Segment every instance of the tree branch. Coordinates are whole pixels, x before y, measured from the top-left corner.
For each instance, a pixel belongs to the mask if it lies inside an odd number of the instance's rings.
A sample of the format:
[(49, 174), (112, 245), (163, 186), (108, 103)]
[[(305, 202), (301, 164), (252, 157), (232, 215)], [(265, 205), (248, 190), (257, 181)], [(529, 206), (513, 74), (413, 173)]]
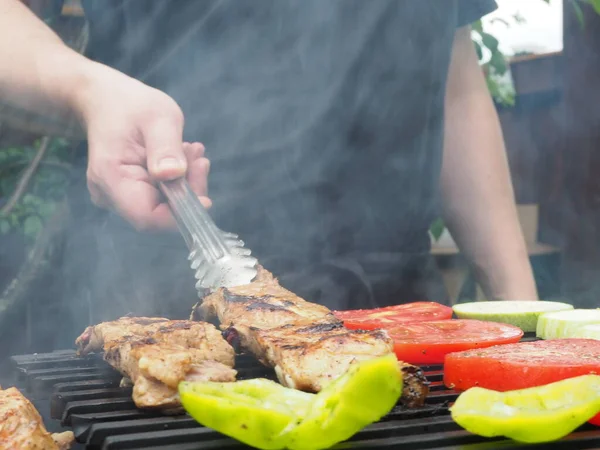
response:
[(49, 145), (50, 139), (47, 135), (41, 140), (39, 149), (29, 165), (24, 171), (13, 193), (5, 205), (0, 210), (0, 217), (9, 215), (26, 191), (30, 181), (38, 168), (41, 161), (44, 156)]

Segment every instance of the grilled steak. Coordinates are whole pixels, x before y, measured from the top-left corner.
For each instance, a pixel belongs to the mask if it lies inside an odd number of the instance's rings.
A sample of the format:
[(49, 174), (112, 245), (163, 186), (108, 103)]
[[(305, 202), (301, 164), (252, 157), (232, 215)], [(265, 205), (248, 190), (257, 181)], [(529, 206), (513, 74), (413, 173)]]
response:
[[(220, 289), (209, 295), (193, 308), (191, 319), (206, 320), (218, 318), (227, 340), (254, 354), (265, 366), (273, 367), (279, 380), (283, 385), (310, 392), (318, 392), (330, 382), (345, 373), (353, 363), (384, 355), (393, 351), (393, 340), (382, 330), (367, 331), (346, 329), (328, 308), (304, 300), (281, 286), (271, 273), (260, 267), (256, 279), (249, 285)], [(419, 367), (400, 362), (404, 377), (404, 385), (401, 403), (410, 407), (422, 405), (428, 393), (428, 383)]]
[(103, 349), (105, 360), (127, 378), (127, 382), (133, 383), (133, 400), (139, 408), (159, 408), (166, 411), (180, 406), (177, 390), (180, 381), (187, 380), (219, 381), (224, 382), (235, 381), (237, 373), (233, 368), (235, 355), (233, 349), (223, 338), (221, 333), (211, 324), (186, 320), (171, 320), (159, 318), (124, 318), (111, 322), (103, 323), (87, 329), (77, 340), (81, 353)]
[(0, 389), (0, 448), (5, 449), (34, 450), (65, 450), (70, 448), (74, 440), (73, 431), (51, 434), (46, 429), (39, 413), (29, 400), (24, 397), (15, 387), (4, 390)]

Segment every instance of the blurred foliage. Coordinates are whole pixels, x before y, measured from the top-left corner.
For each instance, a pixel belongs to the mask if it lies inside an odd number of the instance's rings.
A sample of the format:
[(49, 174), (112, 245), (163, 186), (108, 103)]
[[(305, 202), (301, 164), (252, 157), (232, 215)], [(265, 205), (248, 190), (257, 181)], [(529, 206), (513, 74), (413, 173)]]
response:
[(434, 221), (430, 227), (430, 232), (434, 240), (437, 241), (439, 240), (445, 228), (445, 224), (442, 218), (440, 217), (435, 220)]
[[(515, 90), (511, 79), (508, 59), (499, 48), (499, 42), (493, 35), (484, 31), (481, 20), (472, 24), (472, 36), (480, 61), (485, 58), (486, 62), (482, 65), (486, 78), (489, 91), (497, 104), (507, 107), (515, 106)], [(582, 27), (585, 27), (585, 19), (582, 4), (590, 5), (597, 14), (600, 14), (600, 0), (563, 0), (570, 2)], [(499, 19), (494, 19), (493, 22), (500, 22), (509, 27), (513, 25), (520, 25), (525, 23), (524, 18), (518, 14), (514, 14), (509, 20)], [(553, 0), (539, 0), (549, 4)]]
[[(509, 66), (507, 58), (499, 48), (499, 41), (491, 34), (484, 31), (481, 20), (472, 24), (472, 39), (474, 44), (480, 61), (485, 61), (482, 65), (489, 91), (496, 102), (504, 106), (514, 106), (515, 102), (515, 91), (513, 83), (509, 76)], [(524, 21), (520, 16), (516, 15), (513, 17), (515, 22), (520, 24)], [(510, 25), (507, 21), (500, 19), (495, 19), (509, 27)]]
[[(44, 223), (53, 213), (57, 205), (63, 199), (69, 179), (72, 155), (72, 147), (69, 142), (63, 139), (51, 140), (40, 165), (30, 181), (26, 192), (8, 215), (4, 216), (0, 214), (0, 235), (11, 233), (21, 233), (29, 243), (33, 242), (43, 227)], [(4, 205), (13, 193), (23, 172), (31, 162), (39, 148), (40, 141), (36, 141), (32, 146), (14, 147), (0, 149), (0, 207)]]
[[(587, 4), (591, 6), (597, 14), (600, 14), (600, 0), (572, 0), (571, 2), (574, 9), (577, 17), (581, 26), (585, 28), (585, 19), (583, 11), (580, 4)], [(551, 0), (542, 0), (548, 2)]]

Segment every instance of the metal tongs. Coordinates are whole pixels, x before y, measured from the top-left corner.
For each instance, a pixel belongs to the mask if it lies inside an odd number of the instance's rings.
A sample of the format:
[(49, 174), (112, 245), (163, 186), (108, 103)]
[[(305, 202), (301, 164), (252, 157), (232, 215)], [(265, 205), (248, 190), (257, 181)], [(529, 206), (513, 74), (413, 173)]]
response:
[(174, 180), (160, 183), (160, 187), (168, 201), (181, 233), (190, 251), (189, 259), (197, 281), (196, 288), (202, 296), (204, 289), (213, 290), (220, 287), (231, 287), (250, 283), (257, 274), (257, 260), (251, 256), (251, 250), (244, 247), (244, 242), (240, 240), (236, 234), (225, 232), (219, 229), (190, 187), (185, 177)]

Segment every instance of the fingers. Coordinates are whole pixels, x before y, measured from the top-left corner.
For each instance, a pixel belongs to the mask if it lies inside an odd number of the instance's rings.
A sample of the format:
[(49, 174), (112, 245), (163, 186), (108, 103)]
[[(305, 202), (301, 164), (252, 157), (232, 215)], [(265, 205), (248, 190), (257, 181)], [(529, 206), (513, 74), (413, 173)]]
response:
[(210, 208), (212, 204), (211, 200), (207, 197), (208, 189), (208, 176), (210, 169), (210, 161), (204, 157), (205, 150), (203, 145), (200, 143), (189, 143), (185, 142), (183, 145), (184, 152), (187, 158), (188, 165), (187, 178), (189, 184), (192, 189), (206, 208)]
[(210, 163), (208, 159), (204, 157), (204, 146), (199, 143), (192, 143), (192, 144), (185, 142), (183, 145), (183, 149), (186, 156), (188, 165), (187, 178), (191, 188), (199, 196), (206, 196), (207, 192), (207, 178), (210, 167)]
[[(176, 229), (177, 225), (169, 206), (164, 202), (161, 193), (152, 182), (145, 168), (141, 165), (109, 165), (105, 170), (98, 173), (92, 168), (88, 169), (88, 188), (93, 203), (99, 207), (113, 210), (124, 218), (139, 231), (172, 231)], [(200, 196), (199, 199), (205, 208), (211, 208), (212, 202), (205, 196)]]
[(176, 222), (167, 203), (162, 203), (160, 193), (152, 184), (142, 181), (130, 180), (126, 179), (121, 181), (116, 190), (112, 192), (113, 202), (113, 209), (127, 220), (139, 231), (172, 230), (176, 228)]
[(212, 206), (212, 201), (210, 198), (203, 196), (199, 197), (199, 199), (202, 204), (206, 209), (210, 209)]
[[(104, 146), (99, 147), (95, 141), (90, 147), (91, 153), (95, 157), (90, 159), (90, 164), (88, 168), (88, 188), (93, 203), (100, 207), (114, 210), (140, 231), (174, 230), (177, 226), (168, 204), (164, 203), (164, 199), (155, 184), (155, 179), (144, 166), (143, 159), (136, 162), (135, 158), (126, 162), (122, 160), (107, 158), (107, 152), (102, 150)], [(199, 143), (183, 143), (179, 142), (180, 153), (185, 158), (188, 169), (187, 175), (190, 185), (205, 208), (210, 208), (213, 204), (207, 196), (207, 179), (210, 168), (210, 161), (204, 157), (204, 146)], [(161, 153), (156, 150), (165, 147), (157, 146), (153, 154), (155, 156)], [(147, 167), (151, 166), (149, 150)], [(160, 140), (154, 136), (152, 142), (156, 143)]]
[(152, 121), (145, 126), (143, 132), (144, 145), (147, 153), (147, 165), (149, 174), (156, 180), (167, 180), (177, 178), (182, 176), (186, 173), (187, 167), (187, 159), (182, 146), (183, 115), (179, 114), (169, 114)]
[(187, 142), (183, 142), (183, 150), (189, 162), (190, 161), (202, 158), (205, 154), (205, 148), (203, 144), (199, 142), (192, 142), (194, 143)]

